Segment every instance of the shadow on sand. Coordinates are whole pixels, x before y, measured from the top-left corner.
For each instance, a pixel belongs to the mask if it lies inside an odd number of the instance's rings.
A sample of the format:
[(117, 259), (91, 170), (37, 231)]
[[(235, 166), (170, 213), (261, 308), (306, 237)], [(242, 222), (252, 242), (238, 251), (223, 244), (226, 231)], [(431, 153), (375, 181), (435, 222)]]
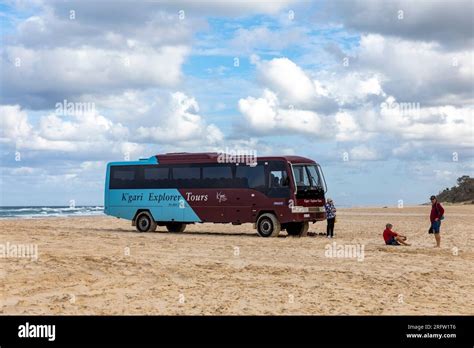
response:
[[(152, 233), (148, 232), (139, 232), (134, 229), (124, 229), (120, 228), (116, 229), (106, 228), (81, 228), (79, 227), (75, 229), (82, 230), (87, 229), (85, 230), (92, 232), (110, 232), (131, 233), (139, 235), (149, 235), (153, 233), (165, 234), (174, 235), (186, 235), (219, 236), (234, 236), (241, 237), (258, 238), (262, 238), (255, 232), (223, 232), (201, 231), (195, 231), (173, 232), (169, 232), (165, 230), (158, 230)], [(285, 232), (281, 232), (281, 234), (276, 238), (285, 238), (289, 237)]]

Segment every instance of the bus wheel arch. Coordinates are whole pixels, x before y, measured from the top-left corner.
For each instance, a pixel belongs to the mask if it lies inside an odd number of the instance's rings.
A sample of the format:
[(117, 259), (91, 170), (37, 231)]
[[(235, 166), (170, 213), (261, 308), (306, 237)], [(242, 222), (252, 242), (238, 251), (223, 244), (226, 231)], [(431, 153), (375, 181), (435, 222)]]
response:
[(258, 236), (265, 237), (277, 237), (281, 230), (281, 225), (275, 213), (273, 212), (262, 212), (257, 219), (256, 225)]
[(132, 225), (135, 225), (138, 232), (152, 232), (156, 230), (157, 224), (149, 210), (141, 209), (143, 210), (138, 210), (133, 220)]

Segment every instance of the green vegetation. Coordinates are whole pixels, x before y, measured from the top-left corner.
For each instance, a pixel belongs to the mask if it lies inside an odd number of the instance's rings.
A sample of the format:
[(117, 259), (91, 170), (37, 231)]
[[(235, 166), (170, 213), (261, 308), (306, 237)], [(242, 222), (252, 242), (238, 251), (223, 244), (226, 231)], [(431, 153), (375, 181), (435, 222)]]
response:
[(458, 178), (457, 181), (457, 185), (450, 188), (447, 188), (438, 194), (438, 200), (442, 202), (458, 203), (465, 202), (474, 203), (474, 178), (473, 179), (466, 175)]

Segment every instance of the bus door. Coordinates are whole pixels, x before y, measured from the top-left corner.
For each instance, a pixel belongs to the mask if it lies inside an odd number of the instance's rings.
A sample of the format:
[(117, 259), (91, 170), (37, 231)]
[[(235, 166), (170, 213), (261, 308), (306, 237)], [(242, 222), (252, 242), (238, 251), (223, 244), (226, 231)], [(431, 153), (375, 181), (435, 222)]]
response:
[(234, 182), (232, 190), (226, 190), (227, 200), (225, 206), (225, 215), (229, 218), (226, 220), (238, 223), (254, 222), (260, 206), (265, 198), (265, 164), (259, 162), (256, 166), (252, 166), (241, 163), (234, 165)]

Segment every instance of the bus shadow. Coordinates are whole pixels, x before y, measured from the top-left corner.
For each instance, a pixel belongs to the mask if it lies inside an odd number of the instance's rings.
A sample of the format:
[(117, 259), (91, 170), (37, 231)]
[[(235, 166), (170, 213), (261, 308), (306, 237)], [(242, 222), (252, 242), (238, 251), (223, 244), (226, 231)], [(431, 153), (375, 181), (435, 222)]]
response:
[[(160, 233), (176, 235), (197, 235), (220, 236), (236, 236), (256, 238), (264, 238), (259, 236), (256, 232), (253, 235), (251, 232), (247, 233), (243, 232), (222, 232), (200, 231), (188, 231), (176, 233), (172, 233), (165, 231), (157, 231), (154, 233)], [(284, 231), (276, 238), (302, 238), (298, 236), (293, 236), (287, 235)], [(315, 237), (326, 236), (326, 234), (320, 233), (321, 234), (308, 235), (308, 237)], [(306, 237), (301, 237), (304, 238)]]
[[(174, 235), (190, 235), (217, 236), (234, 236), (256, 238), (262, 238), (255, 232), (227, 232), (205, 231), (191, 231), (187, 230), (183, 232), (168, 232), (166, 229), (162, 230), (157, 230), (153, 232), (139, 232), (133, 228), (129, 229), (117, 228), (86, 228), (76, 227), (72, 229), (85, 230), (93, 232), (131, 233), (138, 235), (149, 235), (154, 233)], [(309, 232), (307, 237), (314, 238), (321, 238), (326, 237), (326, 233), (322, 232)], [(297, 236), (290, 236), (285, 233), (287, 232), (281, 232), (277, 238), (301, 238)]]
[(177, 233), (172, 233), (165, 231), (156, 231), (159, 233), (166, 233), (174, 235), (180, 234), (179, 235), (193, 235), (214, 236), (241, 236), (255, 238), (255, 237), (259, 237), (255, 232), (255, 234), (240, 232), (221, 232), (201, 231), (188, 231)]
[(92, 232), (112, 232), (129, 233), (133, 233), (142, 234), (137, 231), (132, 229), (128, 230), (129, 229), (121, 229), (103, 228), (74, 228), (80, 230), (84, 230)]
[[(171, 236), (178, 235), (193, 235), (200, 236), (198, 235), (207, 236), (232, 236), (241, 237), (258, 238), (262, 238), (256, 232), (253, 234), (249, 232), (223, 232), (201, 231), (196, 231), (174, 232), (169, 232), (165, 230), (159, 230), (152, 232), (139, 232), (134, 229), (123, 229), (101, 228), (87, 228), (87, 231), (122, 233), (129, 233), (139, 235), (149, 235), (154, 233), (161, 234), (167, 234)], [(285, 234), (281, 234), (276, 238), (285, 238), (290, 237)]]

